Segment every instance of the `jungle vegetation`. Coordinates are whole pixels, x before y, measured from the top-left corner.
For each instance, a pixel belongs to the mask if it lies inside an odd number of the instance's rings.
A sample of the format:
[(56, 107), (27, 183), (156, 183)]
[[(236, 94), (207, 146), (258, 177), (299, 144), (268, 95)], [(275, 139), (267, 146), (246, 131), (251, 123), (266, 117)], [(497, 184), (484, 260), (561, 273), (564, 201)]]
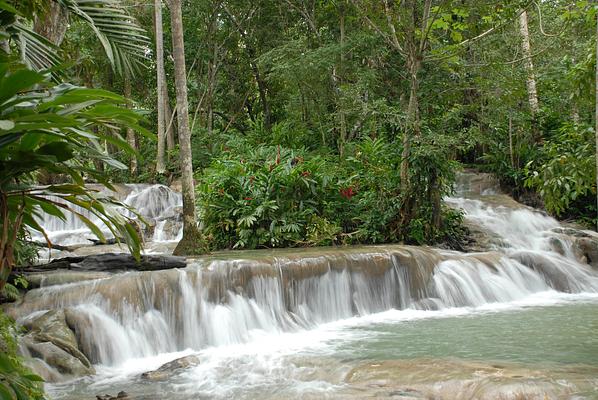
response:
[[(596, 67), (597, 37), (596, 6), (592, 1), (534, 0), (477, 1), (467, 0), (153, 0), (0, 0), (0, 290), (15, 266), (36, 257), (27, 244), (29, 232), (42, 230), (35, 217), (43, 212), (60, 217), (83, 208), (93, 213), (138, 256), (141, 245), (134, 223), (113, 210), (123, 205), (84, 186), (89, 182), (181, 182), (184, 201), (184, 238), (176, 252), (188, 254), (227, 248), (252, 248), (399, 242), (418, 244), (442, 243), (457, 250), (464, 234), (460, 213), (444, 206), (441, 199), (451, 193), (456, 172), (465, 166), (494, 173), (516, 198), (542, 208), (557, 217), (596, 227)], [(38, 377), (27, 373), (14, 353), (11, 322), (1, 321), (6, 352), (0, 356), (0, 399), (43, 398)], [(80, 218), (101, 238), (103, 233), (80, 213)]]

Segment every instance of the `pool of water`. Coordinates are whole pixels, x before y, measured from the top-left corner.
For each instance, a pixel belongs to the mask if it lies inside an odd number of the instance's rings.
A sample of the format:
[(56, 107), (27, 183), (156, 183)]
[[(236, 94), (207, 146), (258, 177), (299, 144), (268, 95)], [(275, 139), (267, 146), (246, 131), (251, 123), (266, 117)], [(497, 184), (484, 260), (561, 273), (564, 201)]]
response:
[[(569, 294), (542, 292), (517, 302), (492, 304), (477, 308), (455, 308), (438, 311), (396, 310), (321, 325), (314, 329), (294, 332), (252, 332), (251, 340), (244, 344), (208, 348), (199, 352), (187, 351), (131, 360), (114, 367), (97, 366), (97, 376), (47, 388), (54, 399), (94, 399), (95, 395), (125, 390), (135, 399), (145, 400), (156, 399), (321, 399), (397, 398), (405, 399), (598, 399), (598, 296), (594, 294)], [(164, 381), (145, 381), (140, 378), (141, 373), (158, 367), (164, 363), (188, 354), (198, 354), (201, 365), (180, 372)]]

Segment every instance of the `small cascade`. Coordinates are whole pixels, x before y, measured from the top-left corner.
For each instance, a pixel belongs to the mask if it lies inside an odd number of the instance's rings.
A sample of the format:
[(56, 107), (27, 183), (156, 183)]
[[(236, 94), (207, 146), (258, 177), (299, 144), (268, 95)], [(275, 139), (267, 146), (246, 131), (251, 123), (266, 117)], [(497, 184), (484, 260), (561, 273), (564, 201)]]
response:
[[(112, 195), (125, 204), (137, 210), (138, 212), (149, 225), (149, 229), (144, 231), (147, 240), (156, 241), (170, 241), (179, 240), (182, 233), (182, 224), (181, 217), (182, 195), (163, 185), (131, 184), (124, 185), (117, 185), (117, 192), (112, 192), (101, 186), (97, 188), (102, 195)], [(90, 244), (89, 239), (96, 239), (88, 228), (74, 213), (65, 213), (65, 221), (47, 214), (39, 222), (46, 232), (52, 243), (65, 246)], [(76, 206), (72, 207), (89, 219), (99, 227), (107, 238), (112, 238), (112, 234), (100, 220), (88, 211)], [(113, 208), (107, 211), (124, 214), (130, 217), (135, 216), (126, 209)], [(38, 241), (44, 241), (44, 237), (37, 232), (33, 238)]]
[[(280, 255), (249, 253), (247, 259), (198, 259), (184, 270), (170, 270), (124, 274), (98, 281), (43, 288), (29, 292), (25, 303), (9, 311), (16, 317), (47, 309), (66, 309), (67, 324), (76, 332), (81, 349), (94, 364), (117, 365), (130, 359), (189, 349), (199, 350), (208, 347), (248, 343), (256, 332), (279, 333), (311, 328), (323, 323), (395, 309), (441, 309), (455, 307), (475, 307), (490, 303), (519, 300), (534, 293), (558, 289), (574, 292), (598, 292), (598, 274), (589, 270), (540, 264), (532, 268), (514, 258), (495, 253), (474, 254), (468, 255), (407, 246), (386, 246), (349, 249), (323, 249)], [(563, 287), (563, 282), (578, 283)]]
[[(439, 310), (518, 301), (542, 292), (598, 293), (598, 272), (580, 258), (575, 241), (562, 234), (559, 222), (538, 211), (522, 206), (498, 192), (492, 184), (468, 182), (467, 177), (460, 177), (465, 187), (457, 191), (468, 198), (449, 198), (446, 202), (464, 210), (467, 221), (499, 239), (501, 243), (488, 251), (468, 254), (431, 248), (395, 245), (337, 248), (322, 248), (224, 253), (190, 260), (186, 269), (120, 273), (104, 279), (46, 287), (29, 291), (21, 304), (10, 306), (6, 311), (14, 317), (22, 319), (45, 310), (63, 309), (67, 325), (75, 332), (79, 347), (94, 365), (119, 366), (128, 360), (187, 350), (195, 350), (248, 343), (264, 333), (274, 335), (311, 329), (330, 322), (392, 310)], [(144, 216), (157, 222), (154, 237), (163, 240), (171, 216), (176, 216), (181, 197), (162, 186), (131, 186), (125, 202), (138, 208)]]

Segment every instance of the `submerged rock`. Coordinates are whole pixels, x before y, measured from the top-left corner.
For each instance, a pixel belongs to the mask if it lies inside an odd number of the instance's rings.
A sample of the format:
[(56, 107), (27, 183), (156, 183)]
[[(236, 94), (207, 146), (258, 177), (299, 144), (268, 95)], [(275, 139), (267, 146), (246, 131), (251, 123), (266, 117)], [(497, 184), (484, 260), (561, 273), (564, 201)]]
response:
[(124, 391), (120, 391), (116, 396), (106, 395), (100, 396), (102, 395), (97, 395), (96, 398), (98, 400), (132, 400), (132, 398)]
[(176, 359), (163, 365), (156, 370), (143, 373), (141, 376), (142, 379), (153, 380), (164, 380), (169, 378), (180, 370), (188, 368), (194, 366), (198, 365), (200, 362), (199, 356), (191, 355), (177, 359)]

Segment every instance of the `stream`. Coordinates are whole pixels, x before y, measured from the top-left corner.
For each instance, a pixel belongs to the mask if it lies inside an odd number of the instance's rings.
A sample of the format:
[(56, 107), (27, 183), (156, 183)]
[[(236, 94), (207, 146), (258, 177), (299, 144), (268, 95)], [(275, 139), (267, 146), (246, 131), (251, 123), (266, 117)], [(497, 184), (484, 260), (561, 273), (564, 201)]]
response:
[[(491, 178), (472, 173), (460, 175), (455, 196), (445, 200), (449, 205), (465, 210), (466, 221), (485, 236), (486, 249), (482, 252), (464, 253), (427, 247), (397, 245), (226, 252), (189, 260), (187, 268), (147, 272), (127, 272), (106, 278), (45, 287), (30, 291), (23, 302), (11, 311), (21, 322), (50, 309), (64, 309), (82, 352), (94, 364), (96, 375), (46, 385), (50, 398), (70, 400), (94, 399), (95, 395), (125, 390), (132, 399), (352, 399), (375, 398), (418, 399), (598, 399), (598, 271), (586, 263), (568, 230), (595, 240), (596, 234), (564, 226), (541, 212), (521, 205), (500, 192)], [(159, 214), (178, 206), (180, 199), (161, 188), (162, 196), (142, 199), (155, 221), (154, 242), (175, 241), (179, 228), (166, 235), (162, 227), (169, 222)], [(176, 371), (165, 380), (146, 380), (140, 374), (157, 369), (166, 362), (196, 354), (200, 364)], [(54, 227), (70, 243), (76, 243), (79, 226)], [(123, 196), (130, 197), (149, 188), (140, 187)]]

